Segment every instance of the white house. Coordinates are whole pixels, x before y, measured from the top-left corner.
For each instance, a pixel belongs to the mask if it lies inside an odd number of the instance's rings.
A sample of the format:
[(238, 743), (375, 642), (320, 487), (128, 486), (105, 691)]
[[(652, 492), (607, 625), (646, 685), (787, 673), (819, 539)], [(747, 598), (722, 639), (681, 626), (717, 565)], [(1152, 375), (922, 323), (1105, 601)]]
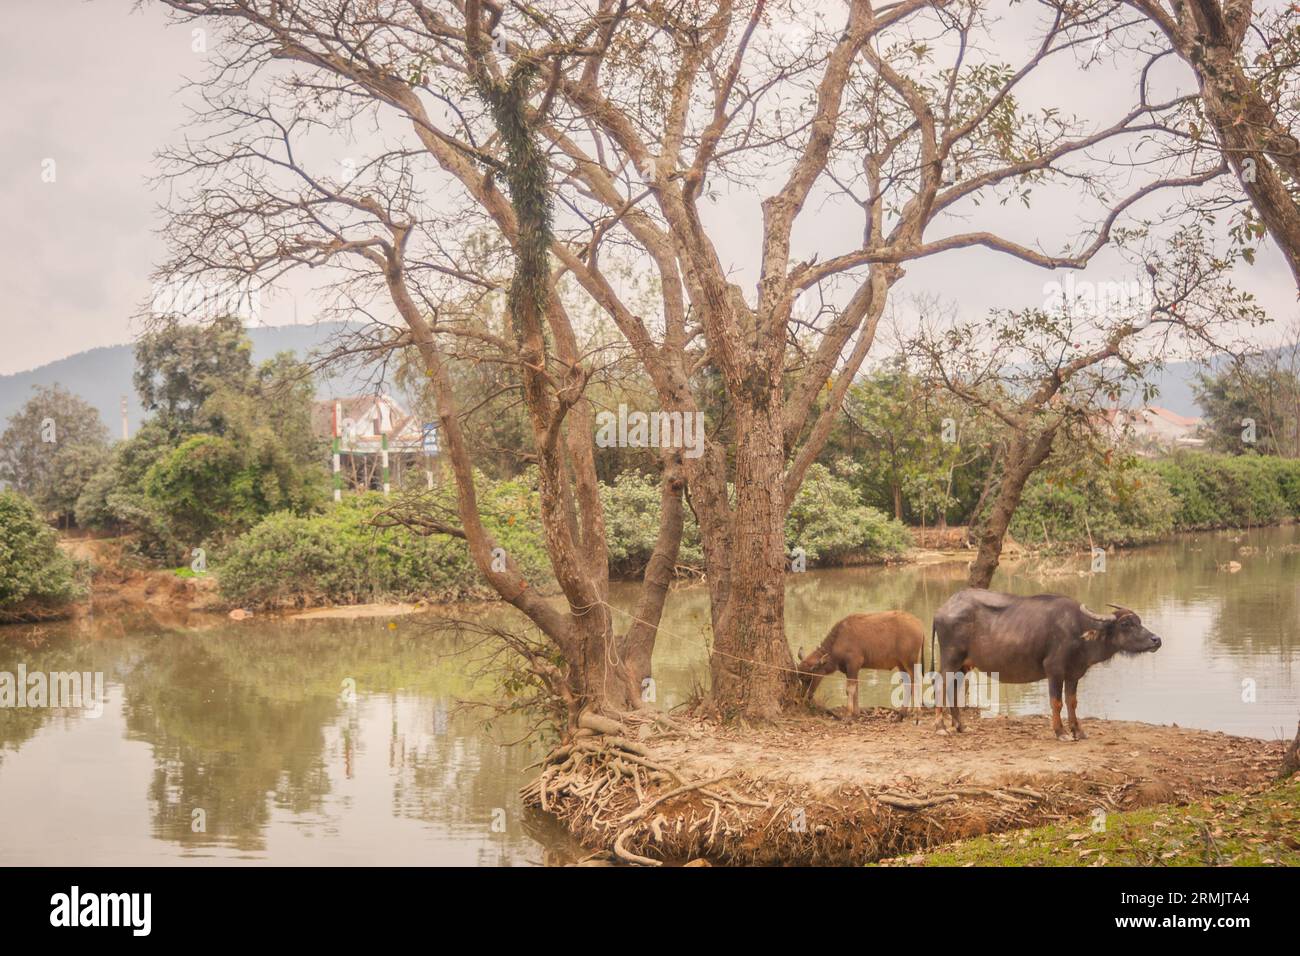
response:
[(1135, 409), (1106, 409), (1105, 414), (1107, 423), (1116, 439), (1130, 441), (1140, 449), (1155, 451), (1166, 451), (1183, 447), (1202, 447), (1206, 442), (1198, 435), (1204, 419), (1184, 416), (1158, 405)]
[(387, 490), (392, 481), (402, 486), (404, 475), (413, 468), (425, 473), (427, 481), (430, 474), (432, 456), (436, 453), (436, 433), (426, 443), (423, 425), (390, 396), (383, 394), (334, 398), (313, 403), (312, 424), (314, 434), (331, 442), (332, 465), (336, 476), (336, 490), (344, 481), (355, 490)]

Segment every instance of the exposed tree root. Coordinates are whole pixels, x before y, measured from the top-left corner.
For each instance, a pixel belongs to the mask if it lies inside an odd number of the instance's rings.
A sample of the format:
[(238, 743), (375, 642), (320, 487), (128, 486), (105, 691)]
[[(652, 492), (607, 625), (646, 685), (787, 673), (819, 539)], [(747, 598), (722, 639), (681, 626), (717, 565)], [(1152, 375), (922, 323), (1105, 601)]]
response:
[[(1227, 791), (1266, 771), (1265, 751), (1278, 746), (1252, 741), (1241, 766), (1228, 774), (1170, 780), (1170, 775), (1123, 767), (1112, 746), (1095, 775), (1074, 769), (1051, 771), (1060, 745), (1043, 741), (1045, 773), (1011, 779), (969, 774), (970, 763), (954, 755), (956, 770), (917, 775), (891, 773), (888, 783), (846, 760), (842, 780), (812, 786), (788, 760), (775, 760), (780, 772), (760, 768), (736, 750), (740, 740), (751, 746), (774, 739), (763, 730), (724, 730), (691, 720), (665, 722), (640, 711), (617, 719), (584, 714), (576, 734), (542, 761), (537, 778), (520, 792), (525, 804), (553, 814), (582, 844), (605, 851), (582, 861), (588, 866), (613, 861), (646, 866), (700, 862), (755, 865), (859, 863), (907, 855), (952, 840), (1143, 804), (1194, 799), (1221, 789)], [(863, 746), (862, 732), (824, 719), (810, 723), (796, 724), (824, 750), (840, 745)], [(1187, 753), (1230, 744), (1231, 738), (1151, 727), (1152, 753), (1186, 736)], [(1042, 728), (1032, 723), (1004, 727), (1018, 747), (1020, 733), (1042, 734)], [(921, 732), (889, 722), (890, 733), (908, 737)], [(1137, 725), (1116, 725), (1112, 734), (1147, 733)], [(902, 767), (904, 751), (888, 758)], [(876, 733), (886, 732), (883, 716)]]

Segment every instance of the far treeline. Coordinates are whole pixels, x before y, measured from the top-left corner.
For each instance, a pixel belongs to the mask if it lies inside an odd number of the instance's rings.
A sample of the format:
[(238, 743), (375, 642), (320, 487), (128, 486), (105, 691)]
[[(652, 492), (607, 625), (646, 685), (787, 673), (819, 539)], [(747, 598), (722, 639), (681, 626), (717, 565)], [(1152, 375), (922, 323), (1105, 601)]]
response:
[[(7, 558), (0, 580), (0, 613), (12, 619), (50, 615), (85, 592), (86, 571), (60, 552), (54, 527), (122, 537), (140, 567), (188, 569), (198, 548), (229, 603), (254, 609), (390, 600), (446, 601), (493, 598), (458, 537), (440, 532), (438, 517), (455, 514), (455, 488), (444, 479), (427, 492), (422, 474), (392, 496), (351, 492), (335, 507), (328, 493), (328, 444), (311, 432), (312, 371), (287, 354), (256, 367), (238, 321), (226, 319), (204, 326), (166, 325), (139, 340), (135, 384), (150, 415), (135, 437), (110, 445), (96, 410), (60, 386), (38, 390), (0, 436), (0, 470), (12, 490), (0, 500), (0, 546)], [(1201, 377), (1195, 392), (1209, 413), (1204, 430), (1210, 448), (1145, 458), (1131, 435), (1086, 429), (1075, 442), (1067, 436), (1027, 481), (1009, 530), (1023, 546), (1064, 550), (1146, 544), (1178, 531), (1263, 526), (1300, 518), (1300, 463), (1295, 436), (1300, 380), (1273, 349)], [(913, 542), (909, 528), (951, 528), (976, 541), (1010, 436), (1000, 420), (961, 400), (899, 359), (858, 377), (847, 393), (843, 414), (785, 519), (788, 552), (809, 567), (886, 561), (902, 557)], [(502, 404), (475, 438), (484, 452), (475, 485), (494, 536), (535, 588), (555, 590), (540, 523), (539, 488), (522, 407)], [(659, 486), (650, 449), (612, 449), (601, 482), (612, 568), (620, 577), (637, 578), (652, 556), (661, 515)], [(704, 567), (698, 524), (686, 513), (676, 574), (695, 575)], [(493, 382), (471, 377), (459, 383), (458, 396), (468, 406), (492, 401)], [(633, 386), (605, 397), (613, 405), (639, 402), (644, 395)], [(1260, 410), (1253, 441), (1242, 441), (1243, 412)], [(725, 421), (724, 407), (709, 416)]]

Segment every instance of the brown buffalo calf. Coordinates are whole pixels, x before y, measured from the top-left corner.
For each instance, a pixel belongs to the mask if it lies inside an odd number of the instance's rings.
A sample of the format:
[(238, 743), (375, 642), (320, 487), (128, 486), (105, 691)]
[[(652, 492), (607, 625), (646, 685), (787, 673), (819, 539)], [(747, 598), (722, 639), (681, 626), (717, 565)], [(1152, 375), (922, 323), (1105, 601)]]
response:
[(861, 669), (903, 670), (906, 674), (919, 661), (924, 640), (924, 630), (921, 622), (914, 616), (901, 610), (888, 612), (849, 615), (835, 625), (818, 648), (806, 656), (800, 648), (798, 668), (801, 696), (810, 701), (823, 677), (838, 670), (846, 675), (851, 714), (856, 715), (858, 711), (858, 674)]

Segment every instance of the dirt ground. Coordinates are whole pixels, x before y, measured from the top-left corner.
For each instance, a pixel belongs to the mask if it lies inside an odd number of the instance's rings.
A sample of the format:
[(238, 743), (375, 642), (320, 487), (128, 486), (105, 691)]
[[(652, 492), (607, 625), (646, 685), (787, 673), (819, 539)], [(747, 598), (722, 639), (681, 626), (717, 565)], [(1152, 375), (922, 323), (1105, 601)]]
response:
[(654, 864), (697, 860), (723, 864), (860, 864), (925, 849), (962, 838), (1162, 803), (1182, 803), (1262, 785), (1277, 775), (1284, 744), (1167, 726), (1085, 719), (1086, 741), (1062, 742), (1053, 737), (1046, 717), (971, 718), (963, 735), (937, 735), (928, 714), (919, 725), (882, 709), (848, 722), (825, 715), (792, 716), (762, 727), (721, 727), (698, 721), (678, 721), (672, 729), (642, 724), (612, 735), (591, 734), (557, 762), (545, 763), (540, 780), (524, 790), (524, 802), (556, 815), (577, 838), (603, 858)]
[(136, 566), (125, 554), (125, 541), (114, 538), (65, 538), (60, 541), (60, 546), (72, 557), (90, 563), (92, 570), (91, 588), (88, 598), (78, 604), (75, 611), (77, 615), (135, 609), (165, 610), (180, 612), (216, 612), (223, 608), (217, 592), (217, 581), (213, 575), (179, 576), (171, 569), (149, 569)]
[(846, 785), (902, 793), (924, 792), (951, 785), (994, 787), (1068, 786), (1072, 789), (1118, 788), (1117, 797), (1124, 806), (1194, 798), (1235, 789), (1267, 777), (1281, 759), (1282, 744), (1220, 733), (1129, 722), (1083, 719), (1087, 740), (1063, 742), (1053, 737), (1047, 717), (998, 717), (967, 720), (965, 733), (937, 735), (928, 712), (919, 724), (897, 718), (894, 711), (872, 711), (853, 721), (822, 717), (792, 718), (758, 732), (739, 730), (715, 731), (703, 739), (667, 741), (655, 752), (704, 777), (737, 766), (751, 777), (805, 787), (816, 793), (830, 793)]
[(369, 618), (402, 616), (416, 613), (424, 609), (419, 605), (407, 603), (376, 603), (317, 608), (287, 615), (292, 620), (339, 619), (353, 620)]

